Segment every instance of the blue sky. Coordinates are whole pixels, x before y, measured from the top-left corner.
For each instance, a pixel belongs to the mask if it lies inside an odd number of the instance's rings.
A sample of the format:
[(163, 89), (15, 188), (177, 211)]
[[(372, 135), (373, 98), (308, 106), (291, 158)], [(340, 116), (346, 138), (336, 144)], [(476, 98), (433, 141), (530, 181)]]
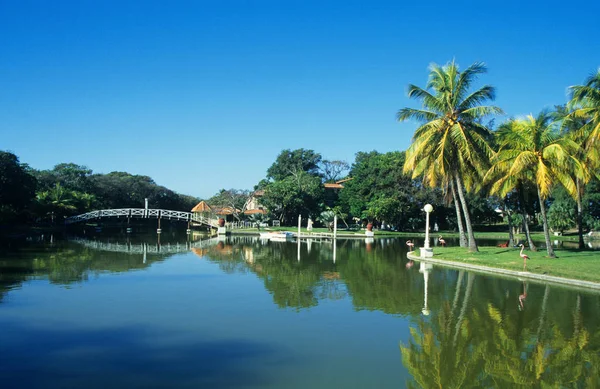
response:
[(10, 150), (34, 168), (47, 169), (61, 162), (75, 162), (102, 174), (117, 170), (152, 176), (157, 183), (186, 194), (207, 198), (222, 188), (252, 189), (282, 149), (309, 148), (321, 153), (324, 158), (352, 161), (356, 152), (406, 150), (416, 123), (396, 123), (395, 114), (399, 108), (418, 105), (406, 98), (406, 84), (426, 85), (429, 63), (445, 63), (453, 58), (464, 68), (476, 61), (485, 61), (490, 71), (480, 81), (497, 86), (497, 104), (511, 116), (525, 115), (566, 101), (566, 87), (580, 83), (600, 65), (600, 28), (595, 17), (600, 10), (598, 1), (522, 2), (282, 1), (66, 1), (0, 0), (0, 150)]

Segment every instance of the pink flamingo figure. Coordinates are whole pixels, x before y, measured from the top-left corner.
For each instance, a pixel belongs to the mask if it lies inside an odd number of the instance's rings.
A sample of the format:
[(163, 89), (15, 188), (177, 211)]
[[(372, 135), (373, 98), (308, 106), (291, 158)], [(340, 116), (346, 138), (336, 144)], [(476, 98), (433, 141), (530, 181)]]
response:
[(526, 268), (526, 263), (529, 258), (530, 260), (529, 256), (523, 253), (524, 247), (524, 245), (522, 244), (520, 244), (521, 250), (519, 256), (523, 259), (524, 267), (523, 269), (525, 272)]
[(438, 240), (440, 244), (444, 247), (445, 247), (446, 241), (441, 237), (443, 236), (439, 236)]
[(414, 251), (414, 244), (411, 240), (407, 240), (409, 241), (406, 241), (406, 245), (408, 246), (409, 250), (410, 251)]
[(527, 297), (527, 286), (524, 281), (523, 284), (523, 293), (518, 297), (519, 303), (519, 310), (523, 310), (524, 308), (524, 301)]

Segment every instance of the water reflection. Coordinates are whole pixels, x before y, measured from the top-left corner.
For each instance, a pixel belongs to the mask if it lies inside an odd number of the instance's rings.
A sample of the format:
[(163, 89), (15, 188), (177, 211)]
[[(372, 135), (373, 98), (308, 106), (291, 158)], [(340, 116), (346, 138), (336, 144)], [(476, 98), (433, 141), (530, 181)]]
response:
[[(116, 273), (131, 271), (145, 274), (154, 269), (178, 267), (181, 271), (198, 272), (211, 268), (223, 277), (200, 291), (198, 279), (177, 278), (167, 287), (152, 283), (141, 283), (139, 294), (157, 291), (149, 305), (158, 312), (173, 312), (179, 303), (184, 306), (177, 322), (192, 322), (196, 328), (213, 319), (221, 326), (234, 321), (235, 332), (247, 330), (246, 338), (211, 342), (205, 338), (194, 338), (191, 348), (159, 347), (157, 351), (186, 356), (199, 354), (202, 363), (212, 354), (228, 347), (233, 360), (247, 361), (236, 353), (248, 344), (250, 358), (264, 343), (251, 337), (261, 328), (289, 350), (309, 343), (315, 359), (326, 349), (328, 358), (352, 363), (366, 353), (370, 357), (351, 369), (364, 374), (368, 371), (388, 387), (553, 387), (558, 386), (599, 387), (600, 317), (600, 296), (596, 293), (578, 292), (567, 288), (438, 268), (408, 260), (406, 239), (300, 240), (293, 242), (271, 242), (249, 236), (220, 238), (163, 235), (149, 240), (135, 237), (101, 238), (94, 240), (52, 241), (0, 259), (0, 309), (7, 305), (1, 299), (32, 279), (47, 279), (52, 284), (67, 286)], [(25, 338), (54, 337), (55, 333), (28, 332), (27, 327), (19, 327), (20, 341), (0, 344), (0, 351), (22, 355), (21, 363), (32, 357), (16, 351)], [(324, 346), (340, 332), (347, 347)], [(119, 352), (116, 347), (102, 364), (114, 368)], [(39, 352), (47, 357), (30, 359), (41, 365), (51, 354), (48, 348)], [(146, 355), (154, 352), (141, 344), (130, 346)], [(404, 370), (398, 374), (398, 341)], [(246, 290), (261, 297), (245, 301)], [(155, 311), (139, 321), (150, 325), (147, 318), (155, 320)], [(272, 376), (272, 371), (257, 371), (261, 377)], [(134, 306), (129, 314), (134, 318), (140, 308)], [(302, 325), (289, 332), (284, 331), (300, 321)], [(72, 346), (76, 343), (70, 335), (64, 341)], [(110, 339), (109, 333), (97, 332), (104, 339)], [(337, 319), (341, 320), (337, 327), (327, 325)], [(158, 378), (177, 380), (174, 374)], [(283, 387), (285, 382), (278, 381), (272, 387)], [(222, 371), (234, 372), (236, 368), (230, 366)], [(387, 361), (394, 367), (382, 370)], [(220, 364), (227, 365), (231, 360), (226, 358)], [(203, 296), (197, 300), (189, 300), (191, 296)], [(395, 354), (391, 356), (385, 354), (390, 348)], [(174, 292), (172, 299), (161, 298)], [(94, 292), (90, 287), (85, 298)]]
[[(465, 273), (459, 272), (451, 305), (450, 297), (433, 310), (431, 320), (416, 316), (410, 329), (411, 336), (408, 342), (400, 345), (403, 363), (413, 377), (407, 384), (408, 387), (425, 387), (462, 388), (475, 387), (524, 388), (573, 386), (578, 387), (598, 387), (600, 331), (597, 315), (585, 315), (584, 311), (594, 308), (599, 303), (598, 295), (586, 295), (557, 288), (553, 304), (549, 304), (550, 286), (524, 283), (506, 283), (468, 273), (465, 292), (461, 293)], [(478, 297), (471, 301), (473, 295)]]

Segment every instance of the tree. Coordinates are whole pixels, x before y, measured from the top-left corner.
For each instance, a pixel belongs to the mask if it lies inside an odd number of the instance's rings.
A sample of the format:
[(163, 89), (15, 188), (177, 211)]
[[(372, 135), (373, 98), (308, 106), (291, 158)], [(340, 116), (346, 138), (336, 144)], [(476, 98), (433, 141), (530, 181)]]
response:
[(267, 209), (277, 217), (282, 223), (287, 224), (296, 219), (299, 214), (315, 217), (319, 214), (324, 191), (320, 178), (303, 171), (297, 173), (282, 180), (278, 180), (271, 183), (264, 189), (265, 193), (261, 201)]
[(319, 166), (319, 169), (322, 176), (324, 182), (334, 182), (342, 177), (342, 173), (347, 171), (351, 167), (347, 162), (339, 160), (332, 160), (334, 161), (326, 160), (322, 160)]
[(222, 189), (207, 201), (211, 207), (221, 207), (231, 209), (233, 215), (237, 220), (241, 220), (241, 216), (245, 210), (248, 200), (251, 195), (251, 190), (231, 189), (228, 190)]
[(497, 133), (499, 140), (500, 149), (493, 159), (493, 165), (488, 173), (488, 177), (493, 183), (491, 189), (492, 193), (498, 193), (503, 196), (513, 189), (523, 181), (528, 181), (535, 185), (538, 197), (548, 257), (556, 257), (551, 245), (545, 200), (549, 197), (553, 184), (561, 183), (570, 194), (576, 190), (575, 184), (569, 174), (579, 162), (572, 156), (578, 146), (572, 140), (560, 136), (549, 111), (543, 111), (535, 117), (531, 115), (524, 119), (512, 120), (506, 126), (502, 126)]
[(26, 210), (29, 205), (35, 197), (36, 179), (29, 172), (28, 166), (20, 163), (18, 158), (15, 154), (8, 152), (0, 151), (0, 223), (13, 220)]
[(81, 192), (88, 192), (92, 190), (92, 184), (89, 179), (93, 171), (86, 166), (70, 163), (60, 163), (54, 167), (53, 172), (57, 178), (57, 181), (64, 187), (70, 190)]
[(596, 180), (592, 180), (586, 187), (585, 194), (583, 198), (583, 203), (585, 204), (584, 211), (585, 216), (584, 221), (588, 228), (596, 230), (600, 230), (600, 181)]
[[(490, 132), (481, 122), (486, 116), (502, 113), (499, 107), (480, 105), (495, 98), (495, 87), (486, 85), (469, 93), (470, 88), (478, 75), (485, 73), (487, 69), (483, 63), (475, 63), (460, 73), (457, 63), (453, 61), (443, 66), (435, 64), (430, 65), (429, 80), (425, 89), (410, 84), (408, 88), (408, 97), (422, 101), (423, 109), (403, 108), (398, 111), (397, 117), (399, 121), (415, 120), (421, 123), (414, 133), (413, 141), (406, 153), (405, 172), (412, 172), (413, 179), (422, 176), (430, 186), (444, 187), (449, 184), (452, 189), (455, 202), (460, 202), (467, 231), (469, 251), (478, 251), (465, 194), (465, 182), (475, 181), (474, 177), (481, 176), (493, 152), (488, 143)], [(457, 220), (462, 220), (460, 210), (457, 205)]]
[(597, 160), (600, 147), (600, 68), (598, 71), (587, 78), (585, 84), (570, 87), (571, 97), (570, 105), (575, 108), (572, 117), (583, 119), (588, 123), (589, 139), (585, 146), (587, 152), (594, 153), (594, 159)]
[(327, 227), (329, 231), (333, 231), (335, 217), (335, 213), (333, 210), (329, 209), (328, 210), (322, 211), (317, 219), (318, 221)]
[(436, 206), (436, 216), (440, 217), (439, 221), (443, 221), (444, 209), (440, 195), (430, 189), (421, 187), (420, 183), (411, 179), (409, 175), (403, 173), (402, 168), (405, 158), (405, 152), (396, 152), (380, 153), (374, 151), (357, 153), (349, 174), (353, 179), (345, 183), (340, 193), (340, 204), (343, 209), (354, 217), (365, 218), (372, 220), (385, 221), (390, 224), (398, 225), (407, 230), (423, 227), (423, 214), (421, 210), (425, 204), (430, 203)]
[(566, 230), (575, 226), (577, 215), (576, 209), (577, 209), (575, 201), (566, 193), (561, 186), (553, 191), (553, 200), (548, 211), (548, 221), (550, 228), (561, 233), (561, 234)]
[(76, 212), (77, 208), (76, 203), (76, 192), (64, 188), (60, 183), (56, 183), (54, 187), (49, 190), (40, 192), (37, 195), (37, 202), (44, 215), (50, 215), (53, 222), (55, 218), (59, 218), (72, 215)]
[(597, 73), (590, 76), (584, 85), (573, 86), (569, 88), (571, 93), (571, 99), (567, 107), (560, 110), (563, 115), (563, 123), (568, 135), (577, 143), (581, 145), (577, 158), (582, 162), (582, 170), (580, 174), (573, 172), (577, 188), (575, 195), (575, 199), (577, 203), (577, 220), (579, 239), (579, 248), (584, 249), (583, 232), (583, 205), (582, 198), (585, 193), (586, 184), (590, 181), (593, 175), (599, 176), (598, 172), (600, 167), (600, 68)]
[(293, 150), (285, 149), (279, 154), (276, 160), (267, 171), (267, 178), (274, 181), (279, 181), (285, 179), (291, 175), (296, 174), (302, 171), (314, 176), (320, 177), (319, 165), (320, 165), (322, 158), (320, 154), (316, 153), (312, 150), (306, 150), (304, 148)]

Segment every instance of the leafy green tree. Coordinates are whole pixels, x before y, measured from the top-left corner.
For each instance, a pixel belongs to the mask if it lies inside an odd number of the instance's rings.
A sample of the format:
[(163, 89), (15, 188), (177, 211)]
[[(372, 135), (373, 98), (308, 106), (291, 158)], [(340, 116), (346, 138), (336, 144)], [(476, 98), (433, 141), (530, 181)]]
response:
[(600, 230), (600, 180), (593, 180), (586, 186), (585, 195), (583, 196), (584, 212), (584, 223), (591, 229), (596, 230)]
[(373, 151), (357, 153), (349, 174), (353, 179), (344, 183), (345, 187), (340, 191), (340, 203), (343, 209), (353, 216), (373, 220), (383, 221), (399, 226), (407, 230), (413, 230), (423, 226), (423, 216), (421, 210), (426, 203), (432, 203), (436, 208), (436, 215), (443, 215), (442, 198), (430, 189), (421, 187), (420, 183), (413, 180), (402, 171), (405, 157), (405, 152), (396, 152), (380, 153)]
[(501, 127), (497, 134), (499, 138), (500, 149), (493, 159), (493, 166), (487, 174), (493, 183), (491, 189), (492, 193), (498, 193), (503, 196), (513, 189), (523, 180), (527, 180), (534, 184), (537, 191), (548, 256), (555, 257), (555, 253), (551, 245), (545, 200), (549, 197), (553, 184), (561, 183), (570, 194), (577, 190), (569, 172), (574, 170), (571, 166), (579, 164), (573, 156), (578, 147), (573, 141), (560, 135), (557, 130), (552, 116), (549, 111), (542, 111), (537, 117), (529, 116), (525, 119), (511, 121), (509, 125)]
[(184, 197), (162, 186), (157, 185), (151, 177), (139, 175), (134, 175), (124, 172), (112, 172), (108, 174), (97, 174), (90, 177), (95, 188), (94, 194), (98, 200), (98, 205), (103, 208), (143, 208), (146, 197), (149, 203), (149, 207), (154, 208), (177, 210), (182, 211), (189, 211), (199, 200), (193, 197)]
[(473, 223), (476, 224), (493, 224), (502, 220), (496, 210), (502, 205), (499, 199), (495, 196), (485, 196), (480, 192), (475, 193), (469, 193), (466, 195)]
[[(478, 251), (471, 222), (470, 214), (465, 194), (465, 184), (476, 181), (475, 177), (481, 176), (486, 169), (489, 158), (493, 152), (488, 143), (490, 132), (481, 122), (485, 117), (503, 112), (498, 107), (481, 105), (495, 98), (495, 88), (486, 84), (473, 92), (469, 91), (476, 78), (487, 71), (484, 63), (475, 63), (463, 71), (459, 71), (458, 65), (454, 61), (442, 66), (431, 64), (429, 80), (425, 89), (409, 84), (408, 97), (422, 101), (423, 109), (405, 108), (400, 109), (397, 116), (399, 121), (416, 120), (422, 124), (415, 131), (412, 143), (406, 153), (405, 172), (412, 172), (412, 178), (423, 176), (425, 181), (431, 186), (445, 187), (449, 185), (453, 192), (454, 200), (460, 202), (467, 232), (469, 251)], [(460, 228), (462, 218), (458, 206), (456, 208)]]
[(550, 228), (561, 233), (568, 229), (573, 228), (576, 224), (576, 220), (577, 214), (575, 201), (566, 193), (561, 186), (553, 191), (553, 199), (548, 211), (548, 221)]
[(81, 192), (88, 192), (92, 190), (92, 184), (89, 178), (92, 174), (92, 170), (85, 166), (72, 163), (61, 163), (54, 167), (53, 171), (57, 178), (57, 180), (61, 185), (70, 190)]
[(56, 183), (59, 183), (62, 187), (72, 191), (76, 191), (84, 193), (90, 193), (94, 191), (94, 187), (93, 182), (89, 179), (92, 175), (92, 170), (85, 166), (72, 163), (61, 163), (54, 166), (52, 170), (33, 171), (38, 181), (38, 191), (47, 191), (54, 187)]
[(12, 221), (24, 213), (35, 197), (36, 179), (30, 174), (28, 166), (20, 163), (18, 158), (15, 154), (8, 152), (0, 151), (0, 223)]
[(300, 214), (314, 217), (318, 215), (324, 201), (324, 191), (321, 183), (322, 177), (320, 171), (320, 166), (322, 159), (321, 155), (311, 150), (300, 149), (292, 150), (286, 149), (279, 154), (276, 160), (267, 171), (267, 179), (261, 181), (255, 189), (261, 189), (265, 191), (262, 202), (272, 215), (285, 224), (292, 222)]
[(267, 178), (274, 181), (280, 181), (292, 175), (296, 175), (300, 172), (304, 172), (317, 177), (321, 177), (321, 175), (319, 167), (322, 160), (322, 156), (312, 150), (307, 150), (302, 148), (294, 150), (285, 149), (278, 155), (275, 162), (271, 165), (267, 171)]
[(274, 181), (266, 186), (264, 195), (261, 201), (269, 211), (284, 224), (289, 224), (295, 220), (298, 215), (302, 215), (314, 217), (318, 215), (320, 210), (324, 190), (320, 178), (303, 171), (300, 171), (281, 180)]

